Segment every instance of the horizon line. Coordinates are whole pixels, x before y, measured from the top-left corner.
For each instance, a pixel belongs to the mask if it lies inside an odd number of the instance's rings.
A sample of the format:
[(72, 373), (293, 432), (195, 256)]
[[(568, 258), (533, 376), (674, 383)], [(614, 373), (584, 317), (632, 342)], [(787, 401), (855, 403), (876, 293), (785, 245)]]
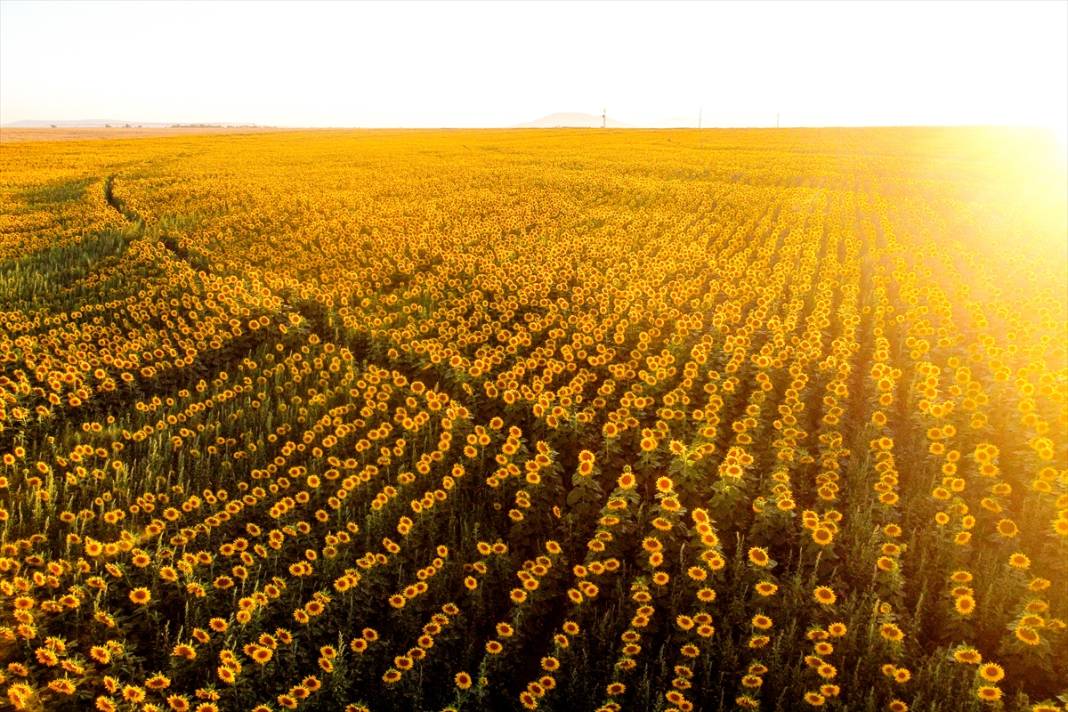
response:
[(46, 120), (24, 119), (0, 124), (0, 129), (39, 129), (44, 130), (75, 129), (109, 129), (119, 130), (140, 128), (144, 129), (217, 128), (246, 128), (288, 130), (476, 130), (484, 129), (507, 130), (583, 129), (600, 131), (621, 130), (698, 130), (749, 129), (822, 129), (841, 128), (864, 129), (891, 128), (1003, 128), (1045, 130), (1050, 131), (1051, 127), (1042, 124), (1006, 123), (906, 123), (850, 124), (846, 123), (769, 125), (653, 125), (631, 124), (612, 126), (559, 125), (545, 126), (533, 126), (522, 124), (499, 125), (427, 126), (383, 125), (342, 125), (262, 124), (243, 122), (164, 122), (158, 121), (136, 122), (117, 121), (108, 126), (64, 126), (59, 124), (80, 120), (55, 120), (55, 125), (19, 126), (20, 123), (32, 122), (44, 124), (54, 123)]

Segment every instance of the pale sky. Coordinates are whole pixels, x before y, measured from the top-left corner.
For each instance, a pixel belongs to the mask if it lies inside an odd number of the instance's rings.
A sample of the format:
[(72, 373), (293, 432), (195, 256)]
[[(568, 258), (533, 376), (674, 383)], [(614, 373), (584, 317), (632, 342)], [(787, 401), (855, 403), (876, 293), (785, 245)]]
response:
[(283, 126), (510, 126), (558, 111), (600, 113), (630, 124), (696, 123), (701, 108), (704, 126), (769, 126), (780, 112), (782, 125), (1003, 124), (1068, 127), (1068, 2), (710, 3), (396, 3), (23, 2), (0, 0), (0, 124), (25, 119), (116, 119), (145, 122), (241, 122)]

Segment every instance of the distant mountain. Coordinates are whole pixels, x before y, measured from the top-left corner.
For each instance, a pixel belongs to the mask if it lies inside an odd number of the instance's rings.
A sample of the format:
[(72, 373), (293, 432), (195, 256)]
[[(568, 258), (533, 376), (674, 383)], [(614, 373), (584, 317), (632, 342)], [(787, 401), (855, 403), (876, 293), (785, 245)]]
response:
[[(515, 128), (600, 128), (602, 124), (602, 116), (593, 114), (573, 112), (559, 112), (544, 116), (533, 121), (517, 125)], [(610, 128), (624, 128), (628, 125), (608, 117), (605, 125)]]

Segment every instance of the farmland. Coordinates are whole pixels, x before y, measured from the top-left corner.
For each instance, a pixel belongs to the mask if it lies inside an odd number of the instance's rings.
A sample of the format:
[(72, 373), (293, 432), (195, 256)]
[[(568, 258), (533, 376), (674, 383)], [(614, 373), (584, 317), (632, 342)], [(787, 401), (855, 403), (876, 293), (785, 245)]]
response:
[(0, 156), (0, 704), (28, 710), (682, 710), (1063, 710), (1068, 702), (1068, 216), (1064, 164), (1037, 135), (1002, 128), (754, 130), (296, 131), (4, 143)]

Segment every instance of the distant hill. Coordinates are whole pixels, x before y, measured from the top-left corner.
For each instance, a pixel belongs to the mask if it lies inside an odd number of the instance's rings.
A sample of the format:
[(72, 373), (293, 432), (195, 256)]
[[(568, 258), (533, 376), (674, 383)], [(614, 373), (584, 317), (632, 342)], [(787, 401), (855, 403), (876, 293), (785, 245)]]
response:
[[(559, 112), (544, 116), (533, 121), (517, 125), (516, 128), (599, 128), (603, 125), (601, 115), (573, 112)], [(608, 117), (605, 125), (610, 128), (624, 128), (628, 125)]]

